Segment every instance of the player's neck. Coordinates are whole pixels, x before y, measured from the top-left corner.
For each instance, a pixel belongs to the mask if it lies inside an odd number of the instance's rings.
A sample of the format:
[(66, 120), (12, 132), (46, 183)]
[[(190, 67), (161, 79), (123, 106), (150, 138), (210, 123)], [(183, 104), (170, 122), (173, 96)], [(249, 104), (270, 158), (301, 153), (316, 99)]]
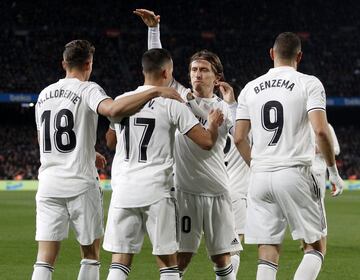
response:
[(296, 71), (297, 69), (297, 62), (294, 60), (283, 60), (277, 59), (275, 60), (274, 61), (274, 67), (277, 68), (275, 67), (280, 67), (284, 66), (293, 67)]
[(64, 78), (75, 78), (81, 81), (86, 81), (88, 80), (87, 77), (86, 73), (78, 71), (67, 71), (66, 73), (66, 77)]
[(202, 98), (212, 98), (213, 96), (213, 92), (211, 91), (206, 92), (198, 91), (194, 90), (193, 93), (196, 96)]
[(145, 79), (144, 84), (146, 86), (166, 86), (168, 85), (164, 85), (163, 80), (155, 79)]

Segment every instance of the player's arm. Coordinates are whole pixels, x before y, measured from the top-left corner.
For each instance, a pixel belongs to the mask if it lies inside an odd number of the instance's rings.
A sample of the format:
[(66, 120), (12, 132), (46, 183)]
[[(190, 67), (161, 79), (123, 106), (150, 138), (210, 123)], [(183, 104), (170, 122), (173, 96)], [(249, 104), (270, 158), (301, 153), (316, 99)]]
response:
[(154, 87), (145, 91), (135, 94), (123, 97), (116, 100), (115, 101), (109, 98), (103, 100), (100, 103), (97, 110), (99, 114), (111, 118), (124, 117), (129, 116), (134, 114), (141, 109), (143, 105), (152, 99), (160, 96), (166, 98), (174, 99), (180, 102), (183, 102), (183, 100), (179, 94), (173, 88), (163, 87)]
[(341, 194), (344, 186), (344, 183), (340, 177), (337, 170), (334, 151), (331, 135), (327, 120), (326, 113), (324, 110), (313, 110), (308, 113), (309, 119), (315, 133), (316, 139), (317, 144), (319, 149), (323, 156), (326, 162), (328, 168), (329, 174), (329, 178), (330, 182), (334, 184), (336, 188), (333, 192), (333, 196), (337, 196), (337, 195)]
[(95, 165), (97, 169), (101, 169), (105, 168), (107, 162), (105, 157), (101, 154), (98, 152), (96, 152), (96, 154)]
[(331, 136), (333, 143), (335, 156), (339, 155), (340, 153), (340, 148), (338, 140), (335, 132), (333, 127), (329, 124), (329, 128), (330, 130)]
[(116, 134), (115, 130), (110, 127), (106, 133), (105, 138), (106, 136), (106, 143), (107, 147), (111, 150), (115, 150), (117, 142)]
[(198, 124), (193, 127), (186, 133), (187, 137), (188, 137), (203, 149), (206, 150), (211, 150), (212, 148), (215, 144), (217, 140), (218, 134), (218, 129), (221, 125), (223, 121), (223, 117), (224, 117), (222, 113), (218, 108), (217, 110), (213, 110), (209, 113), (208, 120), (208, 127), (206, 130), (202, 125)]
[(219, 81), (217, 84), (222, 95), (223, 100), (225, 101), (228, 106), (229, 113), (229, 117), (230, 117), (227, 121), (227, 126), (231, 135), (234, 135), (236, 114), (237, 107), (237, 103), (235, 97), (234, 91), (232, 87), (229, 83), (223, 81)]
[(160, 39), (160, 29), (159, 25), (160, 21), (160, 15), (154, 15), (156, 14), (152, 11), (144, 9), (136, 9), (133, 13), (139, 16), (148, 27), (148, 49), (158, 48), (162, 48), (161, 42)]
[(234, 138), (234, 142), (236, 146), (242, 157), (248, 166), (250, 166), (251, 158), (251, 149), (250, 145), (248, 141), (248, 137), (250, 130), (251, 125), (250, 124), (250, 120), (244, 119), (238, 119), (236, 122)]

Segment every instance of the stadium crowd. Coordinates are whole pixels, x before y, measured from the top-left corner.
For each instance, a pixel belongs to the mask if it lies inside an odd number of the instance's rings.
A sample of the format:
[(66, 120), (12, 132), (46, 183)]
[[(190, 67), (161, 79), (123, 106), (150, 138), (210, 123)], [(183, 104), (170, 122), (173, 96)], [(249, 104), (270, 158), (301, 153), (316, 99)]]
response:
[[(143, 81), (139, 63), (141, 55), (146, 49), (147, 30), (132, 13), (134, 9), (142, 6), (151, 8), (162, 15), (163, 21), (161, 27), (163, 47), (170, 49), (174, 60), (174, 76), (184, 84), (188, 84), (188, 57), (197, 50), (206, 48), (219, 54), (224, 64), (226, 80), (240, 88), (253, 78), (266, 72), (271, 65), (268, 53), (275, 35), (284, 30), (296, 31), (302, 39), (305, 55), (299, 71), (317, 76), (323, 83), (329, 96), (357, 96), (360, 85), (360, 52), (356, 45), (359, 40), (359, 24), (356, 13), (351, 12), (353, 4), (343, 5), (332, 2), (314, 1), (306, 3), (297, 0), (286, 3), (262, 3), (254, 6), (253, 1), (221, 1), (221, 10), (218, 2), (201, 0), (193, 1), (191, 6), (165, 1), (113, 1), (112, 5), (105, 5), (95, 2), (85, 8), (61, 1), (50, 2), (37, 0), (29, 2), (5, 1), (0, 2), (0, 10), (4, 11), (0, 25), (1, 30), (0, 37), (0, 92), (38, 92), (47, 85), (56, 81), (64, 75), (59, 58), (65, 43), (75, 38), (86, 38), (95, 44), (96, 50), (92, 80), (99, 83), (112, 97), (132, 89)], [(9, 125), (5, 121), (0, 130), (0, 179), (36, 179), (39, 162), (39, 155), (34, 122), (28, 124), (21, 122)], [(338, 161), (340, 174), (346, 178), (360, 177), (359, 154), (352, 152), (360, 149), (360, 135), (359, 128), (355, 126), (334, 126), (342, 149)], [(105, 155), (108, 161), (107, 169), (101, 171), (101, 177), (105, 178), (110, 176), (110, 168), (113, 155), (105, 146), (104, 139), (106, 125), (101, 124), (96, 150)], [(198, 14), (196, 18), (187, 16)], [(318, 12), (325, 9), (326, 13)]]
[[(34, 10), (33, 2), (4, 1), (0, 4), (0, 8), (4, 13), (0, 26), (2, 31), (0, 35), (0, 65), (0, 92), (39, 92), (44, 86), (54, 82), (63, 75), (59, 58), (64, 44), (74, 38), (86, 38), (95, 44), (97, 51), (92, 80), (100, 83), (110, 95), (115, 96), (122, 92), (132, 89), (134, 84), (141, 84), (142, 77), (138, 61), (141, 55), (146, 49), (146, 30), (139, 21), (135, 20), (132, 11), (140, 6), (148, 7), (162, 14), (164, 18), (161, 28), (163, 45), (172, 52), (175, 64), (175, 75), (181, 83), (188, 84), (187, 67), (188, 57), (197, 50), (206, 48), (220, 54), (225, 70), (226, 79), (242, 87), (250, 80), (266, 72), (271, 65), (267, 54), (275, 35), (284, 30), (297, 31), (303, 41), (303, 48), (306, 54), (299, 70), (319, 77), (326, 87), (328, 96), (356, 96), (360, 85), (360, 60), (359, 49), (355, 46), (359, 40), (359, 22), (356, 14), (351, 12), (352, 4), (344, 5), (332, 2), (312, 1), (306, 4), (302, 1), (281, 2), (268, 4), (254, 5), (253, 1), (222, 1), (220, 10), (217, 2), (198, 0), (187, 6), (166, 1), (136, 1), (118, 1), (108, 5), (95, 2), (85, 8), (59, 1), (52, 3), (38, 0)], [(318, 13), (324, 9), (327, 13)]]

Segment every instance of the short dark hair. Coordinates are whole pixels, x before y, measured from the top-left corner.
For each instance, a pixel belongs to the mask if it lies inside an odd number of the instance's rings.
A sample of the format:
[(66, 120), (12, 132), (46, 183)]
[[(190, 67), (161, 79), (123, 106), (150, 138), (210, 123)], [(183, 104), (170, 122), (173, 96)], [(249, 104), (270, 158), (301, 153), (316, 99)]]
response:
[(276, 39), (273, 46), (274, 51), (278, 54), (279, 58), (284, 59), (291, 59), (295, 57), (300, 50), (301, 52), (301, 41), (299, 37), (299, 36), (294, 33), (290, 32), (284, 32), (280, 34), (279, 34)]
[(220, 59), (216, 54), (205, 49), (197, 52), (190, 58), (189, 69), (189, 73), (191, 70), (191, 63), (196, 60), (203, 60), (208, 61), (211, 65), (211, 67), (215, 75), (219, 77), (220, 81), (224, 81), (225, 80), (223, 66)]
[(172, 60), (170, 52), (165, 49), (161, 48), (155, 48), (147, 51), (143, 54), (142, 59), (142, 68), (144, 73), (153, 74), (157, 74), (161, 71), (162, 71), (164, 65)]
[(67, 64), (70, 68), (78, 68), (83, 66), (87, 61), (89, 59), (92, 57), (95, 51), (95, 48), (89, 41), (85, 40), (73, 40), (65, 45), (65, 48), (63, 52), (63, 59)]

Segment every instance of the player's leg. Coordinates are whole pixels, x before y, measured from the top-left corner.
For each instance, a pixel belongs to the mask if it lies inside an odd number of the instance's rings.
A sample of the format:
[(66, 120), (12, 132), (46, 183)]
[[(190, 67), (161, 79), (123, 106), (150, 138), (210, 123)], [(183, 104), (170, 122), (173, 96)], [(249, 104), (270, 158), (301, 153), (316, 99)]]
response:
[(177, 192), (177, 200), (179, 207), (179, 243), (178, 266), (181, 278), (183, 276), (193, 256), (197, 251), (200, 245), (202, 235), (203, 227), (203, 205), (202, 198), (203, 197), (183, 192), (179, 190)]
[(133, 259), (133, 254), (117, 253), (113, 253), (112, 256), (112, 262), (109, 269), (109, 273), (107, 279), (108, 280), (123, 280), (127, 279), (129, 273), (130, 273), (132, 261)]
[(258, 256), (259, 260), (258, 261), (257, 276), (256, 280), (275, 280), (278, 268), (279, 259), (280, 253), (280, 245), (272, 244), (261, 244), (259, 245), (258, 246)]
[[(234, 216), (235, 230), (238, 235), (240, 243), (241, 242), (243, 242), (244, 234), (245, 230), (246, 214), (246, 206), (247, 208), (246, 198), (239, 198), (231, 202), (233, 203), (232, 204), (233, 214)], [(240, 251), (236, 251), (238, 252), (232, 252), (231, 255), (231, 262), (233, 266), (234, 274), (237, 275), (240, 265), (241, 260), (241, 256)]]
[(78, 280), (82, 280), (89, 279), (99, 280), (99, 273), (100, 263), (99, 259), (100, 251), (100, 240), (99, 238), (94, 240), (94, 242), (90, 245), (82, 245), (81, 248), (81, 255), (82, 259), (80, 263), (81, 267), (78, 276)]
[(36, 263), (34, 265), (32, 280), (47, 280), (51, 279), (56, 259), (60, 249), (60, 241), (67, 237), (68, 233), (69, 224), (65, 199), (61, 198), (53, 198), (41, 197), (37, 195), (36, 198), (36, 236), (35, 238), (38, 242), (38, 250)]
[(149, 206), (144, 213), (144, 220), (146, 227), (146, 229), (153, 247), (152, 253), (156, 256), (157, 263), (159, 268), (160, 278), (162, 280), (179, 280), (179, 270), (177, 264), (177, 253), (178, 249), (177, 232), (177, 209), (176, 200), (173, 198), (164, 198), (159, 201)]
[(38, 249), (37, 260), (34, 266), (34, 270), (32, 276), (32, 280), (48, 280), (52, 279), (52, 273), (54, 269), (54, 265), (58, 254), (60, 249), (60, 242), (56, 241), (38, 241)]
[(237, 252), (243, 250), (235, 230), (235, 226), (233, 216), (231, 200), (228, 194), (224, 194), (216, 197), (203, 197), (204, 203), (204, 235), (208, 252), (214, 264), (214, 270), (216, 275), (216, 279), (236, 279), (236, 278), (231, 261), (231, 257), (230, 253)]
[(290, 228), (293, 239), (297, 239), (304, 240), (305, 245), (304, 250), (304, 257), (297, 270), (294, 279), (300, 279), (305, 280), (316, 279), (321, 267), (326, 246), (321, 240), (327, 233), (326, 219), (322, 200), (321, 189), (315, 176), (311, 174), (309, 167), (303, 166), (274, 172), (274, 180), (278, 181), (277, 188), (274, 188), (274, 195), (279, 202)]
[(81, 255), (82, 259), (80, 262), (80, 268), (77, 280), (99, 280), (100, 276), (100, 263), (99, 259), (100, 247), (100, 239), (103, 235), (104, 230), (103, 225), (102, 193), (99, 186), (98, 188), (90, 189), (78, 196), (67, 199), (67, 206), (70, 218), (70, 224), (74, 231), (77, 239), (81, 246)]
[(110, 205), (104, 238), (103, 247), (105, 250), (113, 253), (112, 258), (112, 263), (111, 263), (107, 280), (122, 280), (127, 279), (128, 275), (130, 272), (133, 255), (140, 252), (145, 234), (143, 216), (143, 208), (117, 208)]
[(247, 201), (247, 210), (245, 232), (245, 244), (258, 244), (258, 253), (257, 280), (272, 279), (276, 279), (277, 269), (278, 271), (279, 249), (285, 234), (287, 224), (281, 208), (279, 206), (272, 193), (272, 180), (271, 180), (273, 172), (253, 172), (250, 177), (250, 183)]
[(324, 239), (315, 242), (311, 244), (304, 243), (304, 256), (294, 276), (294, 280), (315, 280), (319, 273), (323, 262), (326, 249), (326, 243), (324, 243)]

